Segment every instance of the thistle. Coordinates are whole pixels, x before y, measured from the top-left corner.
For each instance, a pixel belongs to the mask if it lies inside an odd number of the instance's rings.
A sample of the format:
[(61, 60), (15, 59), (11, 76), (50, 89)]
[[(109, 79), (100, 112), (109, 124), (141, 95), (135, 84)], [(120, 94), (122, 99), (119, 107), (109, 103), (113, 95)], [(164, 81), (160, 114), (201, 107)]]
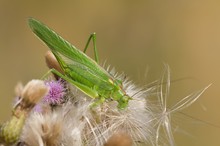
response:
[(0, 143), (3, 143), (7, 145), (16, 143), (20, 137), (26, 119), (31, 110), (40, 100), (48, 91), (48, 87), (45, 86), (43, 81), (37, 80), (33, 80), (29, 82), (28, 83), (22, 90), (22, 87), (19, 85), (16, 89), (19, 99), (15, 105), (12, 111), (12, 118), (7, 122), (2, 125), (0, 129)]
[(49, 104), (55, 105), (59, 104), (58, 105), (62, 103), (64, 100), (65, 90), (64, 85), (62, 80), (61, 79), (57, 81), (47, 81), (45, 82), (46, 86), (48, 86), (50, 89), (48, 93), (43, 99), (43, 101)]
[(13, 144), (17, 142), (21, 134), (22, 128), (23, 128), (26, 117), (25, 116), (22, 112), (21, 115), (18, 117), (17, 118), (14, 114), (12, 117), (9, 121), (3, 124), (0, 129), (0, 143), (4, 143), (8, 145), (9, 144)]
[[(165, 145), (174, 146), (175, 144), (172, 132), (171, 118), (172, 114), (181, 110), (189, 106), (199, 98), (199, 97), (208, 87), (186, 97), (170, 108), (167, 105), (167, 100), (169, 96), (170, 80), (169, 66), (165, 66), (165, 71), (160, 80), (156, 81), (154, 86), (138, 86), (128, 79), (124, 74), (119, 75), (109, 67), (106, 69), (100, 65), (96, 48), (96, 35), (92, 34), (89, 38), (85, 48), (83, 52), (80, 51), (42, 23), (34, 19), (30, 19), (29, 24), (31, 28), (38, 37), (44, 41), (51, 51), (46, 54), (46, 61), (47, 65), (51, 70), (44, 76), (44, 80), (32, 80), (24, 87), (20, 85), (16, 87), (16, 92), (18, 99), (14, 107), (11, 120), (1, 125), (0, 134), (0, 144), (4, 145), (47, 146), (129, 146), (156, 145), (154, 146)], [(95, 60), (93, 60), (85, 54), (91, 40), (93, 41), (95, 54)], [(154, 104), (148, 99), (151, 97), (158, 101)], [(166, 138), (161, 138), (161, 132), (165, 134)], [(49, 75), (56, 77), (48, 80)]]

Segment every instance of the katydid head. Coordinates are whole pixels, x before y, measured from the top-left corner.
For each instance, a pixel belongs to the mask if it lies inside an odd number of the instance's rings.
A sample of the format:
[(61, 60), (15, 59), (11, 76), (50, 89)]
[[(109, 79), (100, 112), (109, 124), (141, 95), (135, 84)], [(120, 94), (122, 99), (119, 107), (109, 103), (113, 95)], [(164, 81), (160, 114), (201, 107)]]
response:
[(123, 88), (122, 81), (117, 79), (114, 81), (115, 89), (115, 90), (112, 95), (113, 99), (118, 102), (118, 106), (116, 106), (120, 109), (125, 109), (128, 105), (129, 100), (133, 99), (132, 98), (126, 94), (126, 90), (125, 92)]
[(118, 108), (123, 110), (124, 109), (128, 106), (128, 104), (129, 100), (133, 99), (129, 96), (125, 94), (125, 95), (121, 97), (118, 101), (118, 107), (117, 105)]

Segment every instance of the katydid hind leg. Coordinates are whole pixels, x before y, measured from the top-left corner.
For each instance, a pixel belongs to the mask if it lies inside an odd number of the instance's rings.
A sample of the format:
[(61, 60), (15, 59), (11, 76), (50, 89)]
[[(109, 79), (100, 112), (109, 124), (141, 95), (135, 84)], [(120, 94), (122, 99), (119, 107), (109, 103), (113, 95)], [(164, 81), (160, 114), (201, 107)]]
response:
[[(73, 80), (62, 74), (56, 70), (54, 69), (50, 69), (48, 73), (47, 74), (51, 73), (51, 71), (54, 75), (55, 74), (60, 77), (69, 82), (75, 86), (80, 90), (86, 94), (87, 95), (93, 98), (96, 98), (98, 99), (89, 106), (93, 107), (98, 107), (96, 106), (100, 105), (105, 102), (105, 97), (100, 97), (99, 96), (97, 92), (88, 87)], [(97, 98), (98, 96), (99, 98)]]
[(51, 69), (49, 72), (49, 73), (51, 72), (62, 78), (72, 84), (84, 93), (92, 98), (95, 98), (99, 96), (97, 92), (94, 90), (93, 90), (90, 88), (80, 83), (75, 81), (68, 77), (62, 74), (56, 70), (55, 69)]
[(93, 41), (93, 48), (94, 50), (95, 60), (98, 64), (99, 62), (99, 58), (97, 49), (96, 44), (96, 33), (92, 33), (89, 38), (87, 42), (83, 52), (86, 53), (87, 50), (91, 40)]

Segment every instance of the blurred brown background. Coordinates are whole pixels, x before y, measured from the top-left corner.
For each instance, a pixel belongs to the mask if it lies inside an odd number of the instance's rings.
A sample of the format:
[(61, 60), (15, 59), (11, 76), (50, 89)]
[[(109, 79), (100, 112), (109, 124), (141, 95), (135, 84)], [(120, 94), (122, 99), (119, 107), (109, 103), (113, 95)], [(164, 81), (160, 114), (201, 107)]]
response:
[[(146, 1), (116, 0), (107, 1), (97, 0), (88, 1), (82, 0), (64, 0), (60, 1), (48, 0), (40, 0), (36, 1), (30, 0), (0, 0), (0, 90), (0, 122), (7, 120), (10, 115), (10, 111), (14, 95), (14, 87), (20, 80), (24, 83), (34, 78), (40, 78), (47, 70), (44, 61), (44, 53), (48, 48), (34, 36), (28, 27), (27, 22), (28, 17), (33, 17), (40, 20), (55, 30), (65, 38), (79, 48), (83, 49), (90, 33), (97, 32), (97, 43), (100, 57), (102, 61), (106, 60), (120, 72), (123, 71), (137, 83), (141, 85), (146, 84), (159, 78), (163, 69), (163, 63), (169, 64), (171, 71), (171, 75), (172, 79), (176, 79), (187, 78), (172, 83), (169, 104), (172, 105), (181, 98), (212, 83), (212, 85), (201, 97), (198, 101), (184, 111), (185, 113), (206, 122), (199, 121), (180, 114), (175, 115), (173, 119), (175, 134), (176, 144), (179, 146), (220, 146), (220, 141), (219, 137), (220, 133), (220, 64), (220, 1), (216, 0), (205, 1), (199, 0), (144, 0)], [(87, 53), (92, 56), (92, 49)], [(219, 126), (214, 126), (208, 123), (211, 123)]]

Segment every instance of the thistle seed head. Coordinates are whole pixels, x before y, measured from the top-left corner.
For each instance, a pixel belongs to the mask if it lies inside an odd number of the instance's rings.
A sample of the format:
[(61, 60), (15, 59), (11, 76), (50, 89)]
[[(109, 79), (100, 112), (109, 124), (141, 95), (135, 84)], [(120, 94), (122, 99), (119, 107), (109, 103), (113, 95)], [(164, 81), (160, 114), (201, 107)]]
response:
[(127, 133), (123, 132), (120, 132), (113, 134), (107, 141), (104, 145), (105, 146), (132, 146), (132, 140), (131, 138)]
[(47, 63), (48, 68), (52, 69), (53, 68), (63, 74), (64, 73), (61, 68), (57, 60), (51, 51), (47, 51), (45, 55), (46, 65)]
[(21, 95), (22, 101), (25, 108), (32, 107), (42, 99), (42, 97), (43, 97), (48, 93), (49, 89), (49, 87), (45, 85), (44, 81), (38, 80), (31, 80), (31, 81), (27, 83), (27, 84), (24, 88)]

